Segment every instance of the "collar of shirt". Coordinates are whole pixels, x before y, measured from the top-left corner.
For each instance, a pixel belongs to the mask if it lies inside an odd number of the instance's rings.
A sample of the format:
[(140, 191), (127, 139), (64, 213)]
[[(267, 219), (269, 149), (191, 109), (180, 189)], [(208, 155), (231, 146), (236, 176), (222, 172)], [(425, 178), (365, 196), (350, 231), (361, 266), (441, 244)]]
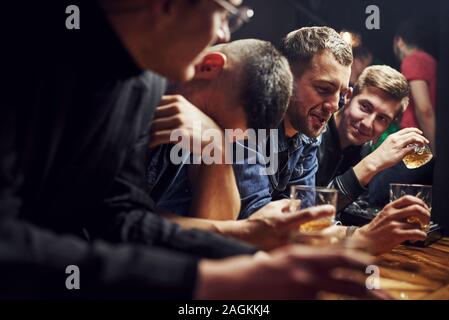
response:
[(341, 153), (341, 145), (339, 137), (339, 134), (336, 125), (334, 116), (332, 116), (327, 125), (325, 130), (322, 135), (324, 140), (328, 141), (328, 148), (330, 152), (336, 152)]
[(297, 132), (293, 137), (287, 137), (285, 134), (285, 130), (283, 122), (278, 128), (278, 151), (283, 152), (288, 150), (292, 152), (296, 151), (304, 145), (308, 145), (317, 146), (321, 143), (321, 135), (316, 138), (311, 138), (299, 132)]
[[(337, 163), (338, 172), (342, 171), (346, 171), (349, 167), (354, 165), (362, 159), (361, 155), (363, 149), (369, 146), (369, 144), (365, 144), (361, 146), (351, 145), (342, 150), (339, 135), (336, 125), (334, 116), (332, 116), (327, 126), (325, 131), (322, 136), (323, 143), (322, 147), (324, 147), (322, 153), (321, 157), (333, 162)], [(343, 160), (344, 164), (341, 163)]]

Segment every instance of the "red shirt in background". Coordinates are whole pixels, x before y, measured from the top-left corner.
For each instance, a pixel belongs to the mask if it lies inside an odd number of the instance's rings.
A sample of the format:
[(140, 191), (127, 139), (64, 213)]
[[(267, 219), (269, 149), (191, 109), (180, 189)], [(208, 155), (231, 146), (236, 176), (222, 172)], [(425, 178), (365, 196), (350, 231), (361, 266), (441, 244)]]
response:
[[(401, 72), (409, 82), (413, 80), (424, 80), (428, 84), (430, 97), (432, 105), (435, 111), (437, 80), (437, 62), (432, 56), (427, 53), (418, 50), (403, 59), (401, 66)], [(410, 97), (410, 102), (402, 117), (401, 126), (402, 128), (411, 127), (415, 127), (420, 128), (415, 113), (415, 104), (412, 97)]]

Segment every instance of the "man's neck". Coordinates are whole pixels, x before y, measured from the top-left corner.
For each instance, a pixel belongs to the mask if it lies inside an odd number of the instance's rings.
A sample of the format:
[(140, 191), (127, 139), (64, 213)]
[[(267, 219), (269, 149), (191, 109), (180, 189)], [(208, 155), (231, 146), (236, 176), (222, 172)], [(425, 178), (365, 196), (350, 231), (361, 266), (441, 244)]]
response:
[(411, 55), (420, 50), (419, 48), (415, 47), (405, 47), (402, 51), (402, 61), (407, 57)]
[(298, 133), (298, 131), (292, 126), (290, 121), (289, 120), (287, 114), (284, 118), (283, 122), (284, 126), (284, 132), (286, 137), (292, 137)]
[(342, 150), (348, 147), (351, 144), (345, 138), (346, 136), (344, 130), (347, 130), (347, 128), (344, 128), (342, 124), (343, 120), (343, 109), (341, 109), (335, 113), (334, 114), (334, 119), (338, 134), (338, 139), (340, 143), (340, 149)]

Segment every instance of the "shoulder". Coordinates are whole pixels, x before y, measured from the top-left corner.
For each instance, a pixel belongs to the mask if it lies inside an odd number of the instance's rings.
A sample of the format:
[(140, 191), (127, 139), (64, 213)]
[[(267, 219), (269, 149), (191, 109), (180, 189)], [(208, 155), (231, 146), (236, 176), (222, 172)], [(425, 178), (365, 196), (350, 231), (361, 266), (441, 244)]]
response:
[(402, 62), (401, 67), (402, 71), (411, 71), (412, 69), (423, 68), (435, 67), (437, 63), (436, 59), (434, 57), (427, 53), (423, 51), (417, 51), (404, 58)]
[(166, 88), (167, 82), (165, 78), (161, 76), (156, 73), (147, 70), (143, 72), (139, 75), (138, 79), (143, 86), (147, 89), (152, 90), (157, 89), (162, 92), (156, 92), (156, 94), (161, 95), (163, 94)]
[(432, 64), (428, 62), (433, 58), (429, 55), (422, 52), (416, 52), (404, 58), (404, 59), (401, 65), (401, 71), (405, 77), (408, 81), (415, 80), (425, 80), (428, 78), (429, 70), (433, 68)]

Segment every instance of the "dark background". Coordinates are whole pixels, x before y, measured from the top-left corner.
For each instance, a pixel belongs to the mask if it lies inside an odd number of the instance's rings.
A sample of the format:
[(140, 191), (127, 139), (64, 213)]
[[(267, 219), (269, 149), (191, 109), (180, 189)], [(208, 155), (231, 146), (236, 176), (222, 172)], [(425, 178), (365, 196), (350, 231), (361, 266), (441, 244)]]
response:
[[(330, 26), (339, 31), (347, 29), (355, 31), (362, 35), (363, 44), (373, 52), (376, 62), (386, 64), (399, 68), (398, 62), (395, 58), (392, 49), (392, 43), (395, 30), (401, 21), (411, 18), (419, 19), (428, 28), (429, 38), (428, 51), (438, 58), (438, 50), (439, 12), (440, 0), (325, 0), (245, 0), (243, 4), (254, 8), (255, 14), (251, 22), (243, 27), (233, 35), (233, 39), (248, 38), (248, 37), (268, 40), (276, 44), (289, 32), (303, 26), (324, 25)], [(377, 5), (380, 10), (380, 30), (366, 30), (365, 23), (368, 16), (365, 12), (368, 5)]]

